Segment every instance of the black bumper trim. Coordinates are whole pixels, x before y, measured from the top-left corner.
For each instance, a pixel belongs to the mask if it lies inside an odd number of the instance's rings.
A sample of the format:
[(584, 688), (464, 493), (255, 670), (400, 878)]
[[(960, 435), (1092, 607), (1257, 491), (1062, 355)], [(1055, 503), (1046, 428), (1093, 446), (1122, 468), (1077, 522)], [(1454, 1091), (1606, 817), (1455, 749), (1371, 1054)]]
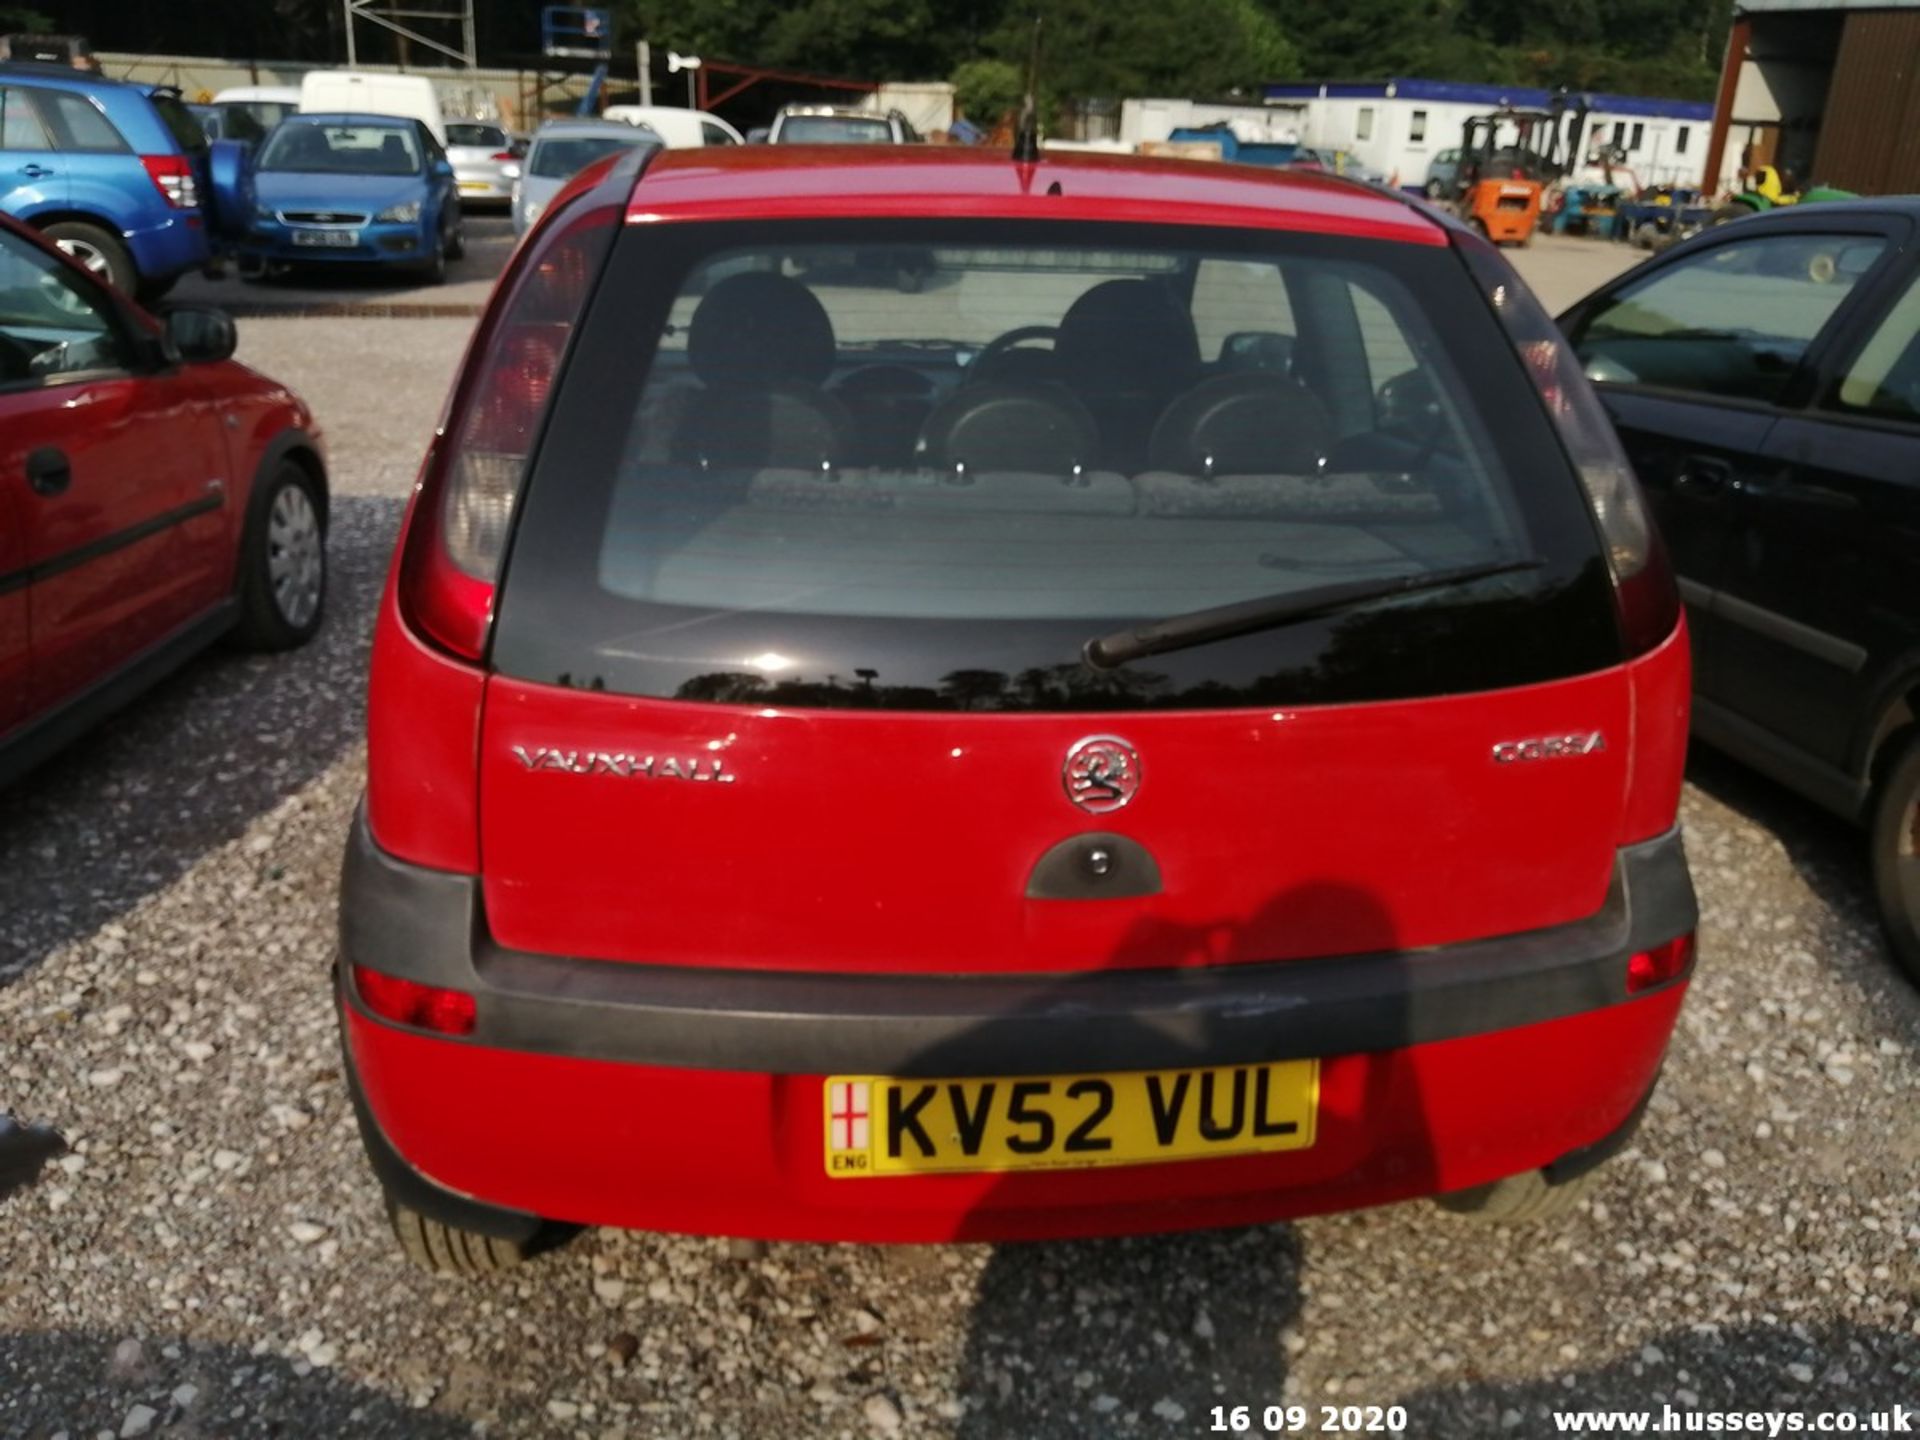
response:
[(1624, 1002), (1627, 957), (1695, 929), (1697, 907), (1678, 831), (1621, 850), (1603, 908), (1583, 921), (1533, 932), (1422, 950), (1202, 969), (1122, 970), (1046, 975), (920, 975), (746, 971), (568, 959), (505, 950), (487, 934), (477, 879), (407, 865), (380, 851), (359, 814), (348, 844), (342, 895), (342, 954), (352, 964), (476, 995), (478, 1026), (467, 1043), (570, 1057), (772, 1074), (1007, 1075), (1182, 1067), (1382, 1051), (1550, 1021)]

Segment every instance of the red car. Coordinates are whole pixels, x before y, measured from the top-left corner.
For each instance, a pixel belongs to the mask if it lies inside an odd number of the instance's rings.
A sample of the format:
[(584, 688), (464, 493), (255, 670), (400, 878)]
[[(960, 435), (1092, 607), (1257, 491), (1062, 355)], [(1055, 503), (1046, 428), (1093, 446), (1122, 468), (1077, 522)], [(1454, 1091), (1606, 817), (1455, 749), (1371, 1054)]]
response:
[(160, 321), (18, 224), (0, 216), (0, 784), (5, 784), (223, 635), (268, 651), (301, 644), (318, 630), (324, 597), (327, 488), (320, 437), (306, 408), (289, 390), (233, 361), (234, 325), (220, 310), (177, 306)]
[(1688, 650), (1674, 583), (1606, 420), (1546, 315), (1487, 244), (1427, 211), (1341, 180), (1165, 161), (882, 147), (640, 153), (583, 173), (516, 254), (479, 329), (401, 537), (373, 643), (368, 791), (346, 855), (338, 1002), (361, 1131), (406, 1250), (440, 1269), (490, 1269), (521, 1257), (552, 1221), (770, 1238), (885, 1242), (1073, 1236), (1254, 1222), (1431, 1195), (1494, 1216), (1556, 1211), (1630, 1134), (1653, 1088), (1691, 972), (1696, 907), (1676, 824), (1687, 720)]

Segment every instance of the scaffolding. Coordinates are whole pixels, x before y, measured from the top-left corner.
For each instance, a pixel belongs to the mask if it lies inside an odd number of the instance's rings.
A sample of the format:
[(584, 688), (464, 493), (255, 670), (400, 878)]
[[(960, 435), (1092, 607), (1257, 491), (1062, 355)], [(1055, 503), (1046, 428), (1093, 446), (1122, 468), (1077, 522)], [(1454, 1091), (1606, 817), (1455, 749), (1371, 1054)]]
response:
[[(477, 50), (473, 0), (446, 0), (438, 9), (403, 0), (342, 0), (346, 27), (347, 63), (350, 68), (357, 64), (356, 21), (366, 21), (472, 69), (477, 67)], [(444, 37), (457, 28), (459, 35), (458, 48), (446, 38), (438, 38), (402, 21), (432, 26)]]

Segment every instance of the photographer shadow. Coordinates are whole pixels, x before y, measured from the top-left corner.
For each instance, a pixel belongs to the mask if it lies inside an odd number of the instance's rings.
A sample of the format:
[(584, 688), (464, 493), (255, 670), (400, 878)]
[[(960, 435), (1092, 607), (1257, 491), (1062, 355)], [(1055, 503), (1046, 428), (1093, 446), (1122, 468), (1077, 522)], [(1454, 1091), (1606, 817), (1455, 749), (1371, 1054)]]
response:
[[(1232, 1195), (1181, 1196), (1144, 1166), (1080, 1171), (1088, 1186), (1137, 1211), (1117, 1226), (1083, 1213), (1060, 1228), (1126, 1229), (1128, 1222), (1163, 1232), (1104, 1239), (1000, 1242), (985, 1266), (969, 1321), (957, 1389), (966, 1409), (955, 1433), (968, 1440), (1048, 1433), (1200, 1433), (1215, 1406), (1281, 1404), (1286, 1381), (1291, 1334), (1300, 1314), (1304, 1257), (1299, 1231), (1285, 1223), (1246, 1225)], [(1188, 925), (1147, 917), (1131, 927), (1113, 953), (1118, 966), (1192, 967), (1198, 983), (1222, 958), (1240, 955), (1252, 936), (1323, 931), (1333, 921), (1356, 953), (1391, 953), (1397, 946), (1391, 915), (1376, 894), (1345, 884), (1320, 881), (1283, 890), (1247, 919)], [(1118, 1020), (1113, 1050), (1155, 1054), (1154, 1070), (1178, 1070), (1219, 1064), (1222, 1022), (1198, 1008), (1179, 1017), (1178, 1035), (1135, 1019)], [(1060, 1226), (1060, 1215), (1025, 1175), (1002, 1175), (979, 1195), (966, 1230), (982, 1235)], [(966, 1075), (957, 1054), (973, 1048), (971, 1035), (954, 1044), (955, 1064), (945, 1065), (939, 1048), (919, 1057), (912, 1074)], [(1388, 1171), (1419, 1186), (1434, 1174), (1430, 1155), (1399, 1153)], [(1073, 1008), (1079, 977), (1064, 977), (1032, 1003), (1035, 1009)], [(1388, 1099), (1370, 1088), (1387, 1082), (1370, 1067), (1369, 1090), (1347, 1100), (1365, 1106)], [(1359, 1157), (1370, 1172), (1385, 1159)]]

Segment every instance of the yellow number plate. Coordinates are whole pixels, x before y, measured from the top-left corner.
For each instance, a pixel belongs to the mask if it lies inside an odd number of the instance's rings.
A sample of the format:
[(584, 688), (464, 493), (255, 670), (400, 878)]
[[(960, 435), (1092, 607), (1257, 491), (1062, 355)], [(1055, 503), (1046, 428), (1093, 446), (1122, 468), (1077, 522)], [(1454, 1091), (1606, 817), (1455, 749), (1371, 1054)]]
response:
[(910, 1079), (870, 1076), (830, 1076), (824, 1088), (826, 1171), (835, 1178), (975, 1171), (989, 1172), (1143, 1164), (1309, 1148), (1313, 1144), (1318, 1096), (1318, 1062), (1310, 1059), (1207, 1069), (1020, 1078)]

